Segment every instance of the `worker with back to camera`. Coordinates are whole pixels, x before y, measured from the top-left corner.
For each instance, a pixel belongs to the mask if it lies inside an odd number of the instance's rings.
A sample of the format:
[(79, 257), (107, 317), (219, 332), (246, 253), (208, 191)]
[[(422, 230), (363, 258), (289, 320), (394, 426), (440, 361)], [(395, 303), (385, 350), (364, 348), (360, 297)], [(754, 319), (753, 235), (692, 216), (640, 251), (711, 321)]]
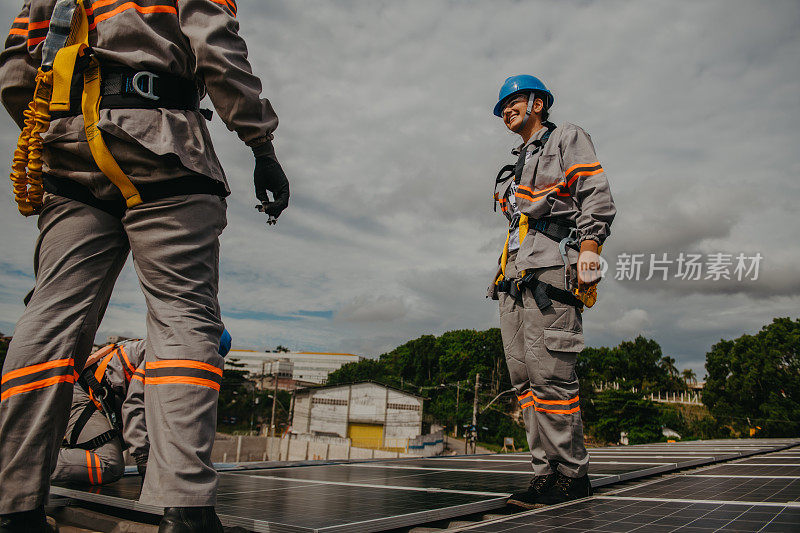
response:
[(130, 252), (146, 303), (145, 408), (150, 450), (140, 503), (164, 508), (160, 533), (223, 531), (215, 510), (218, 475), (211, 462), (223, 361), (217, 350), (223, 330), (218, 300), (220, 235), (226, 225), (226, 197), (230, 192), (206, 125), (211, 113), (198, 107), (206, 93), (224, 124), (253, 151), (255, 193), (271, 223), (289, 204), (289, 185), (271, 144), (278, 121), (269, 101), (261, 97), (261, 81), (252, 73), (245, 41), (239, 36), (236, 0), (147, 0), (91, 2), (87, 0), (19, 0), (23, 7), (13, 23), (0, 58), (0, 100), (23, 131), (14, 154), (12, 177), (15, 199), (22, 215), (38, 215), (39, 236), (34, 256), (35, 290), (15, 329), (2, 370), (0, 415), (0, 533), (51, 531), (43, 511), (67, 423), (76, 377), (81, 373), (118, 276)]
[[(90, 355), (74, 390), (69, 421), (56, 466), (51, 479), (56, 482), (75, 482), (96, 485), (106, 485), (119, 480), (124, 472), (123, 448), (129, 450), (139, 473), (144, 480), (150, 447), (146, 427), (144, 397), (145, 359), (146, 341), (142, 339), (133, 339), (106, 345)], [(219, 348), (219, 354), (224, 358), (230, 350), (232, 338), (228, 331), (224, 329)]]
[(610, 225), (616, 213), (607, 178), (598, 160), (589, 135), (579, 127), (567, 122), (557, 127), (547, 119), (555, 98), (538, 78), (527, 75), (509, 77), (502, 86), (494, 112), (510, 131), (520, 136), (523, 142), (512, 151), (517, 161), (502, 168), (496, 179), (494, 199), (507, 219), (509, 227), (496, 275), (490, 284), (488, 297), (499, 299), (501, 332), (509, 374), (521, 407), (531, 453), (534, 476), (527, 490), (512, 495), (509, 504), (530, 508), (538, 504), (553, 504), (591, 495), (588, 473), (588, 458), (583, 439), (578, 380), (575, 370), (576, 358), (583, 348), (582, 313), (584, 306), (592, 307), (596, 298), (596, 284), (600, 278), (598, 253), (610, 230)]

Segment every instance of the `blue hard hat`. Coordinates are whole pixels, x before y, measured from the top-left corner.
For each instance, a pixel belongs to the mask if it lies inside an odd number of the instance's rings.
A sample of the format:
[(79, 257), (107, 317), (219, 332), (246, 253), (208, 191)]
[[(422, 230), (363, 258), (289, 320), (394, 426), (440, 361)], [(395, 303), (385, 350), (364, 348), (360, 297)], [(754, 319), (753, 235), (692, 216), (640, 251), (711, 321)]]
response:
[(232, 341), (232, 337), (228, 330), (224, 329), (221, 337), (218, 352), (222, 357), (225, 357), (231, 349)]
[(517, 93), (531, 91), (537, 91), (548, 95), (544, 108), (549, 109), (554, 101), (554, 96), (546, 87), (540, 79), (530, 75), (515, 75), (507, 78), (500, 90), (499, 94), (498, 101), (494, 108), (494, 116), (502, 117), (502, 104), (506, 98)]

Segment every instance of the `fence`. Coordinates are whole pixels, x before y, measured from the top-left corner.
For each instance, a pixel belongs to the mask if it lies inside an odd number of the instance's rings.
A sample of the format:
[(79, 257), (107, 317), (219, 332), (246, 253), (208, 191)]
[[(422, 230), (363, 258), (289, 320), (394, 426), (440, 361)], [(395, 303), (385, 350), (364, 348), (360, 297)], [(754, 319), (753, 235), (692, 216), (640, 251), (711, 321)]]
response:
[(659, 392), (656, 394), (650, 393), (649, 398), (651, 401), (665, 403), (672, 403), (692, 405), (702, 405), (701, 397), (699, 393), (690, 391), (691, 392)]
[(409, 440), (403, 439), (403, 448), (385, 449), (371, 449), (351, 446), (349, 439), (308, 435), (287, 435), (283, 437), (235, 436), (218, 433), (212, 454), (212, 461), (220, 463), (266, 461), (344, 460), (413, 457), (438, 455), (444, 451), (443, 433), (441, 431)]

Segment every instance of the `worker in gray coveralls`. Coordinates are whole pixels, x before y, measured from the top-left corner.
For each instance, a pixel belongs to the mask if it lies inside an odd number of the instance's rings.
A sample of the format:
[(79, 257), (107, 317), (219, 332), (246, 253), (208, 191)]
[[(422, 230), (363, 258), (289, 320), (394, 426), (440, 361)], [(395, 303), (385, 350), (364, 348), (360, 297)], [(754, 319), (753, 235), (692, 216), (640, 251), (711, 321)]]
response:
[[(49, 128), (43, 135), (43, 149), (28, 151), (30, 184), (41, 169), (44, 195), (32, 194), (24, 208), (14, 187), (22, 214), (38, 214), (39, 235), (34, 256), (35, 290), (15, 328), (2, 371), (0, 421), (0, 533), (54, 531), (46, 522), (44, 507), (68, 421), (75, 380), (83, 369), (117, 278), (130, 252), (146, 303), (145, 408), (150, 450), (140, 503), (165, 508), (159, 533), (222, 532), (215, 509), (218, 477), (211, 460), (224, 358), (217, 352), (223, 330), (217, 293), (219, 281), (219, 237), (226, 225), (226, 197), (231, 193), (205, 123), (211, 113), (198, 107), (201, 98), (208, 95), (222, 122), (253, 150), (255, 193), (271, 223), (289, 204), (289, 183), (275, 156), (272, 142), (278, 119), (248, 61), (248, 48), (238, 33), (236, 0), (155, 0), (123, 2), (94, 2), (71, 0), (20, 0), (24, 5), (13, 23), (0, 58), (0, 99), (15, 122), (23, 128), (29, 103), (37, 114), (48, 111), (38, 101), (49, 105)], [(52, 96), (36, 90), (37, 79), (46, 79), (45, 66), (52, 69)], [(22, 176), (15, 151), (15, 178)]]
[[(94, 485), (105, 485), (119, 480), (124, 472), (123, 448), (131, 453), (140, 475), (145, 477), (150, 445), (146, 426), (144, 397), (146, 340), (128, 340), (104, 346), (89, 356), (86, 366), (74, 389), (69, 421), (55, 471), (51, 477), (52, 481), (86, 483)], [(224, 329), (219, 348), (219, 354), (224, 358), (230, 350), (232, 339), (228, 331)]]
[(594, 304), (599, 273), (598, 250), (610, 233), (610, 225), (616, 213), (607, 178), (597, 158), (589, 135), (579, 127), (567, 122), (557, 127), (548, 120), (548, 112), (555, 98), (539, 79), (528, 75), (509, 77), (501, 88), (494, 114), (502, 119), (507, 128), (521, 137), (522, 143), (513, 152), (516, 162), (503, 168), (497, 177), (494, 197), (508, 221), (509, 227), (498, 270), (489, 288), (489, 297), (499, 300), (501, 333), (510, 377), (522, 409), (535, 477), (526, 491), (513, 494), (508, 503), (528, 508), (541, 504), (551, 504), (591, 495), (588, 474), (588, 457), (583, 440), (578, 379), (575, 370), (576, 358), (584, 347), (581, 310)]

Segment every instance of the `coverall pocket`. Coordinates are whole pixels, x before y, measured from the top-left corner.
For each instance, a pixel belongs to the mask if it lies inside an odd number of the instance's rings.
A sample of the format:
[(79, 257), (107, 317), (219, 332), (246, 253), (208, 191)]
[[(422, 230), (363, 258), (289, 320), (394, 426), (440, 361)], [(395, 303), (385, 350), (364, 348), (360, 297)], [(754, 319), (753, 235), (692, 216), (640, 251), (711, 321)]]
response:
[(540, 358), (539, 367), (544, 378), (549, 381), (570, 382), (575, 380), (575, 366), (578, 353), (584, 349), (584, 342), (581, 334), (577, 332), (554, 329), (544, 329), (544, 342), (549, 357)]
[(561, 181), (563, 176), (559, 159), (557, 154), (544, 154), (539, 157), (536, 171), (535, 182), (533, 188), (535, 192), (551, 187)]
[(568, 331), (560, 329), (546, 328), (544, 331), (544, 342), (546, 347), (549, 351), (562, 352), (568, 352), (579, 353), (584, 349), (585, 345), (582, 333), (575, 331)]

